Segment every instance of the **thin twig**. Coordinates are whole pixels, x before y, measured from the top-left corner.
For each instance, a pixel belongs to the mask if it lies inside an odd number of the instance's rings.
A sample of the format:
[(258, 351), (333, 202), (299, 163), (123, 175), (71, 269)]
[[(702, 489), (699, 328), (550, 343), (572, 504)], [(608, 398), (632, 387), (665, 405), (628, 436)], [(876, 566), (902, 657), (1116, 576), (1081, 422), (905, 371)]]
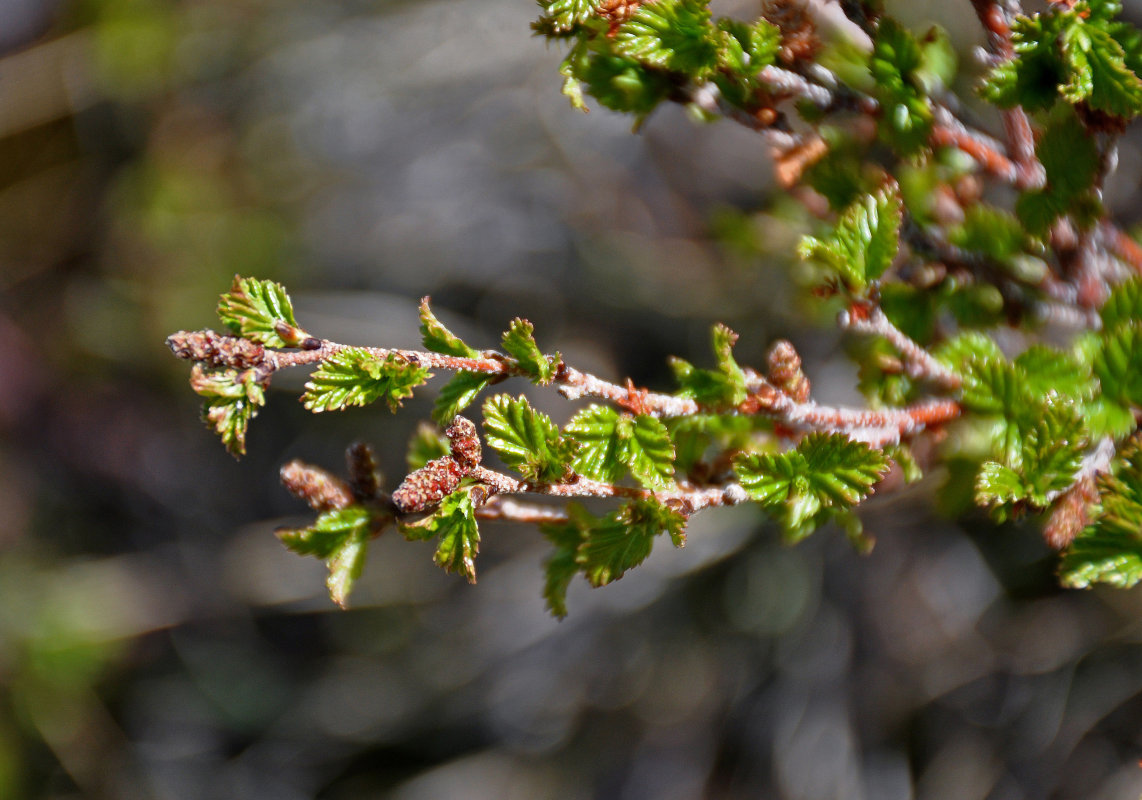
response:
[(870, 308), (855, 305), (839, 315), (838, 322), (841, 327), (860, 333), (881, 336), (890, 342), (900, 353), (904, 360), (906, 373), (910, 378), (928, 380), (945, 388), (954, 390), (961, 387), (962, 379), (940, 362), (920, 345), (901, 331), (889, 320), (880, 307), (874, 306)]

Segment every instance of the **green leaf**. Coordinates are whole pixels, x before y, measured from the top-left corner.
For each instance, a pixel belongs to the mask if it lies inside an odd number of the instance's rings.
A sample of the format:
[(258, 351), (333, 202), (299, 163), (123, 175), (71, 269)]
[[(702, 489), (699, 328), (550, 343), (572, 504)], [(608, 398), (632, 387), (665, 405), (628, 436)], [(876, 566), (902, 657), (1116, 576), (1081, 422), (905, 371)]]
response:
[(436, 426), (422, 421), (409, 441), (406, 458), (409, 473), (414, 472), (433, 460), (450, 454), (450, 446), (447, 438)]
[(568, 522), (541, 525), (541, 530), (554, 546), (554, 550), (545, 562), (545, 581), (543, 593), (547, 606), (554, 616), (561, 618), (567, 616), (566, 593), (572, 579), (581, 570), (577, 560), (579, 547), (585, 541), (587, 532), (599, 521), (577, 502), (567, 505)]
[(890, 183), (875, 194), (861, 197), (843, 213), (831, 234), (822, 239), (810, 236), (804, 237), (799, 246), (799, 255), (805, 259), (815, 259), (831, 269), (846, 288), (855, 293), (862, 293), (870, 283), (876, 282), (895, 260), (899, 247), (899, 234), (902, 221), (903, 207), (896, 183)]
[(1065, 27), (1061, 40), (1062, 55), (1070, 76), (1059, 88), (1063, 98), (1072, 104), (1085, 101), (1090, 107), (1127, 119), (1137, 115), (1142, 109), (1142, 82), (1125, 64), (1126, 55), (1121, 45), (1105, 30), (1096, 25), (1077, 23)]
[(720, 323), (712, 327), (712, 345), (718, 369), (714, 371), (701, 369), (680, 358), (671, 358), (670, 365), (681, 388), (678, 395), (692, 398), (702, 406), (723, 407), (733, 407), (744, 401), (748, 395), (744, 373), (732, 355), (732, 349), (738, 338), (736, 333)]
[(290, 299), (283, 286), (273, 281), (235, 276), (230, 291), (221, 296), (217, 311), (222, 322), (238, 335), (271, 347), (298, 347), (312, 337), (296, 325)]
[(1037, 15), (1033, 17), (1019, 16), (1012, 25), (1012, 39), (1017, 58), (1000, 63), (987, 75), (980, 89), (984, 98), (1004, 109), (1022, 106), (1029, 111), (1045, 110), (1051, 107), (1058, 97), (1059, 87), (1065, 79), (1065, 71), (1057, 44), (1061, 31), (1061, 19), (1055, 15)]
[(486, 400), (483, 408), (485, 441), (495, 449), (508, 466), (518, 471), (526, 481), (544, 483), (560, 482), (567, 477), (577, 448), (575, 442), (560, 435), (558, 428), (547, 415), (533, 409), (524, 396), (514, 399), (504, 393)]
[(280, 529), (275, 534), (289, 550), (301, 555), (311, 555), (327, 561), (329, 572), (327, 584), (332, 599), (343, 608), (355, 582), (363, 569), (368, 541), (376, 530), (388, 520), (378, 520), (373, 511), (363, 506), (350, 506), (343, 509), (328, 511), (321, 514), (311, 527), (299, 529)]
[(1046, 172), (1047, 183), (1043, 189), (1022, 194), (1016, 205), (1016, 214), (1031, 233), (1038, 236), (1044, 236), (1056, 218), (1064, 214), (1076, 214), (1085, 227), (1089, 217), (1097, 212), (1099, 202), (1093, 192), (1093, 185), (1099, 170), (1100, 160), (1096, 143), (1072, 109), (1065, 106), (1050, 116), (1047, 127), (1035, 151)]
[(1026, 387), (1033, 396), (1044, 397), (1053, 392), (1062, 398), (1077, 400), (1090, 400), (1098, 389), (1090, 370), (1070, 354), (1045, 345), (1033, 345), (1014, 360), (1015, 367), (1024, 373)]
[(1063, 585), (1074, 588), (1086, 588), (1097, 581), (1127, 589), (1142, 580), (1142, 456), (1136, 446), (1115, 461), (1112, 474), (1100, 476), (1099, 484), (1101, 512), (1095, 521), (1079, 534), (1064, 553), (1060, 567), (1060, 575)]
[(219, 436), (229, 452), (235, 456), (244, 455), (246, 435), (249, 423), (265, 403), (265, 386), (258, 378), (254, 370), (219, 369), (209, 370), (197, 363), (192, 370), (190, 381), (192, 389), (204, 399), (202, 418)]
[(593, 405), (577, 414), (565, 427), (564, 434), (579, 444), (579, 451), (572, 465), (573, 470), (585, 477), (607, 483), (616, 483), (628, 471), (643, 487), (654, 490), (664, 490), (674, 487), (673, 474), (674, 448), (665, 425), (659, 419), (645, 415), (633, 416), (620, 414), (611, 408)]
[[(975, 485), (975, 500), (978, 506), (1003, 508), (1024, 498), (1026, 493), (1023, 481), (1020, 475), (1009, 467), (994, 461), (989, 461), (982, 464)], [(996, 515), (1001, 522), (1006, 520), (1006, 513)]]
[(478, 554), (480, 539), (475, 513), (475, 504), (472, 487), (463, 487), (443, 498), (439, 506), (431, 515), (413, 523), (401, 525), (401, 532), (409, 539), (427, 540), (438, 536), (438, 544), (434, 559), (435, 563), (447, 571), (463, 575), (471, 584), (476, 582), (475, 558)]
[(1109, 331), (1124, 323), (1142, 321), (1142, 278), (1134, 277), (1115, 287), (1101, 309), (1100, 313), (1104, 331)]
[(502, 343), (506, 352), (516, 359), (519, 367), (536, 383), (543, 385), (552, 381), (561, 359), (559, 355), (548, 357), (541, 352), (533, 336), (533, 324), (517, 317), (511, 324), (509, 330), (503, 334)]
[(583, 540), (578, 548), (576, 560), (592, 586), (599, 587), (618, 579), (629, 569), (641, 564), (651, 552), (654, 538), (662, 532), (668, 533), (676, 547), (684, 543), (685, 516), (651, 500), (634, 500), (591, 525), (584, 533)]
[(424, 345), (430, 351), (446, 355), (464, 358), (480, 358), (480, 353), (466, 344), (439, 321), (432, 312), (429, 306), (429, 297), (423, 297), (419, 307), (420, 321), (420, 331)]
[(642, 4), (632, 18), (623, 23), (613, 38), (614, 52), (637, 60), (647, 66), (679, 73), (696, 80), (709, 76), (718, 63), (718, 40), (710, 20), (710, 10), (702, 0), (657, 0)]
[(631, 113), (641, 119), (647, 115), (674, 90), (668, 75), (646, 67), (634, 59), (594, 52), (584, 46), (576, 46), (561, 65), (560, 72), (565, 78), (563, 90), (576, 108), (586, 109), (581, 96), (582, 86), (605, 107), (616, 111)]
[(365, 406), (382, 398), (394, 414), (402, 400), (412, 396), (414, 387), (424, 384), (431, 376), (427, 369), (411, 362), (394, 353), (381, 357), (361, 348), (346, 348), (321, 363), (306, 383), (302, 401), (305, 408), (315, 413), (343, 409), (350, 406)]
[(1142, 322), (1132, 321), (1120, 324), (1112, 330), (1103, 333), (1101, 347), (1094, 355), (1092, 367), (1099, 380), (1104, 397), (1125, 406), (1142, 407)]
[(569, 32), (593, 18), (600, 4), (600, 0), (551, 0), (547, 2), (540, 0), (540, 4), (544, 9), (544, 21), (551, 33), (556, 34)]
[(804, 438), (797, 449), (778, 454), (740, 454), (734, 461), (735, 471), (746, 493), (780, 521), (787, 534), (797, 540), (831, 518), (830, 509), (845, 509), (858, 503), (870, 494), (873, 486), (890, 469), (886, 455), (862, 443), (852, 441), (842, 434), (811, 433)]
[(998, 208), (977, 204), (967, 209), (963, 222), (948, 232), (949, 241), (956, 246), (972, 252), (983, 254), (998, 262), (1006, 262), (1024, 251), (1028, 238), (1023, 226), (1015, 216)]
[(923, 56), (920, 46), (910, 32), (890, 17), (884, 17), (879, 23), (869, 64), (869, 68), (876, 82), (877, 93), (883, 109), (879, 122), (882, 135), (904, 155), (910, 155), (926, 146), (931, 133), (933, 117), (929, 101), (924, 94), (923, 85), (926, 75), (922, 72)]
[(1004, 360), (1004, 354), (995, 341), (988, 335), (978, 331), (966, 331), (948, 340), (937, 347), (934, 354), (936, 358), (955, 371), (959, 372), (965, 369), (968, 363), (975, 359), (987, 360)]
[(496, 376), (478, 372), (458, 371), (441, 390), (434, 404), (432, 419), (443, 427), (450, 424), (453, 418), (471, 404), (483, 389), (496, 379)]
[(717, 20), (717, 27), (723, 34), (719, 41), (718, 61), (722, 67), (743, 78), (755, 76), (763, 69), (774, 62), (782, 37), (780, 28), (764, 19), (760, 19), (752, 24), (726, 18)]

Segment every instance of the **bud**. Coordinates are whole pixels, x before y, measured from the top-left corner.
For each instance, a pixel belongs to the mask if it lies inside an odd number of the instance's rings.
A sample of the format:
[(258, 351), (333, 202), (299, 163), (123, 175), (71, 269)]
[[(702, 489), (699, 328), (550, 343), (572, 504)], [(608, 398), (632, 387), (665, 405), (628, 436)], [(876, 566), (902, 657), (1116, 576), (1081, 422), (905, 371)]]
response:
[(801, 360), (793, 345), (788, 340), (778, 340), (771, 348), (767, 357), (768, 371), (767, 375), (769, 382), (799, 403), (804, 403), (809, 399), (810, 383), (801, 370)]
[(456, 415), (445, 433), (451, 443), (451, 453), (459, 465), (467, 471), (473, 469), (480, 464), (482, 456), (481, 446), (474, 423), (462, 416)]
[(348, 484), (325, 470), (305, 463), (299, 460), (293, 460), (284, 465), (280, 471), (281, 482), (290, 493), (303, 500), (314, 510), (321, 512), (346, 508), (354, 502), (354, 493)]
[(180, 331), (168, 337), (166, 343), (173, 353), (179, 358), (207, 363), (213, 366), (225, 366), (244, 369), (260, 365), (264, 359), (264, 349), (261, 344), (238, 337), (220, 334), (209, 330), (202, 331)]
[(392, 495), (393, 502), (401, 512), (408, 513), (423, 512), (436, 505), (446, 496), (454, 491), (468, 471), (461, 466), (453, 456), (445, 456), (429, 462), (423, 467), (408, 475)]

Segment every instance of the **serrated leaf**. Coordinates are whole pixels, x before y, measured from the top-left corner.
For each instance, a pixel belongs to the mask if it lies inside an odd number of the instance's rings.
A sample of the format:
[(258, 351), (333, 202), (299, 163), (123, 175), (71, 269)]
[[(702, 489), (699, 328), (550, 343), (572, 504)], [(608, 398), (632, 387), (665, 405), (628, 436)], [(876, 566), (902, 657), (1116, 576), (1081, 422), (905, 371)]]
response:
[(643, 487), (654, 490), (664, 490), (674, 487), (673, 474), (674, 448), (667, 429), (661, 421), (647, 415), (632, 416), (627, 414), (620, 414), (611, 408), (593, 405), (577, 414), (565, 427), (564, 434), (579, 444), (579, 451), (572, 465), (573, 470), (585, 477), (608, 483), (616, 483), (628, 471)]
[(1064, 106), (1051, 115), (1046, 129), (1037, 146), (1036, 153), (1045, 170), (1047, 182), (1043, 189), (1021, 195), (1016, 205), (1017, 216), (1033, 235), (1044, 236), (1056, 218), (1064, 214), (1076, 214), (1083, 225), (1099, 204), (1092, 188), (1099, 170), (1100, 160), (1096, 143), (1070, 107)]
[(1093, 357), (1092, 368), (1100, 383), (1103, 397), (1126, 406), (1142, 406), (1142, 322), (1132, 321), (1120, 324), (1112, 330), (1103, 333), (1100, 347)]
[(313, 372), (305, 386), (302, 402), (306, 409), (316, 413), (356, 406), (363, 406), (383, 399), (394, 413), (401, 405), (402, 400), (412, 396), (414, 387), (424, 384), (432, 376), (426, 368), (408, 361), (394, 353), (381, 357), (361, 348), (347, 348), (327, 359)]
[(578, 548), (576, 559), (591, 585), (598, 587), (618, 579), (629, 569), (641, 564), (651, 552), (654, 538), (663, 532), (668, 533), (677, 547), (684, 541), (685, 516), (653, 501), (645, 500), (634, 500), (591, 525), (584, 533), (583, 540)]
[(669, 362), (677, 382), (681, 388), (679, 396), (693, 398), (699, 405), (714, 407), (736, 406), (745, 400), (748, 395), (744, 373), (732, 355), (732, 348), (739, 336), (720, 322), (712, 327), (712, 345), (718, 369), (714, 371), (698, 368), (681, 358), (671, 358)]
[(1100, 311), (1104, 331), (1109, 331), (1124, 323), (1137, 321), (1142, 322), (1142, 278), (1133, 277), (1113, 289)]
[(889, 463), (885, 455), (863, 443), (851, 441), (842, 434), (813, 433), (806, 436), (795, 450), (777, 454), (742, 454), (734, 459), (734, 469), (746, 493), (780, 521), (789, 537), (800, 538), (830, 518), (829, 509), (849, 508), (867, 497), (875, 483), (888, 471)]
[(190, 381), (192, 389), (204, 399), (202, 414), (203, 419), (215, 432), (232, 455), (237, 456), (244, 454), (247, 430), (249, 423), (265, 403), (265, 387), (253, 370), (219, 369), (209, 370), (197, 363), (192, 370)]
[(350, 506), (343, 509), (327, 511), (321, 514), (311, 527), (299, 529), (281, 529), (276, 532), (277, 537), (290, 550), (301, 555), (311, 555), (327, 561), (328, 570), (327, 587), (334, 602), (344, 607), (355, 582), (359, 577), (364, 565), (368, 541), (385, 521), (377, 519), (375, 512), (363, 506)]
[(424, 345), (430, 351), (452, 356), (466, 358), (478, 358), (480, 353), (466, 344), (438, 320), (430, 309), (428, 297), (423, 297), (419, 307), (420, 323), (420, 331)]
[(496, 376), (476, 372), (460, 371), (442, 388), (434, 404), (432, 417), (439, 425), (447, 426), (457, 414), (459, 414), (473, 402), (482, 390), (495, 380)]
[(631, 18), (622, 24), (612, 39), (615, 52), (637, 60), (647, 66), (684, 74), (692, 79), (700, 79), (709, 75), (717, 65), (718, 55), (717, 38), (710, 20), (710, 10), (702, 0), (656, 0), (656, 2), (642, 4)]
[(554, 377), (556, 368), (561, 359), (558, 354), (552, 357), (545, 356), (538, 346), (533, 335), (533, 324), (517, 317), (511, 324), (508, 331), (504, 333), (502, 340), (503, 348), (516, 360), (519, 367), (535, 382), (542, 385), (550, 383)]
[(584, 47), (575, 47), (563, 63), (559, 71), (565, 78), (563, 92), (571, 100), (573, 107), (586, 110), (582, 97), (583, 88), (606, 108), (621, 112), (632, 113), (641, 120), (670, 95), (673, 88), (668, 75), (644, 66), (634, 59), (594, 52)]
[(1142, 82), (1125, 64), (1126, 55), (1121, 46), (1109, 33), (1096, 25), (1076, 23), (1065, 27), (1060, 43), (1064, 62), (1069, 72), (1066, 82), (1060, 86), (1061, 95), (1070, 103), (1085, 102), (1093, 108), (1127, 119), (1137, 115), (1142, 109)]
[(719, 64), (731, 72), (743, 77), (751, 77), (773, 63), (782, 39), (780, 28), (764, 19), (760, 19), (753, 24), (749, 24), (727, 18), (717, 20), (717, 27), (722, 33), (718, 55)]
[(1024, 372), (1026, 389), (1034, 396), (1044, 397), (1053, 392), (1060, 397), (1075, 400), (1090, 400), (1098, 389), (1089, 368), (1082, 364), (1070, 354), (1045, 345), (1033, 345), (1016, 358), (1014, 363), (1016, 368)]
[(600, 0), (552, 0), (548, 3), (541, 0), (540, 4), (544, 9), (544, 16), (552, 34), (566, 33), (572, 31), (577, 26), (593, 18), (600, 4)]
[(419, 470), (429, 462), (450, 454), (450, 446), (447, 438), (436, 426), (422, 421), (409, 441), (406, 458), (409, 473)]
[(303, 330), (297, 326), (290, 299), (284, 287), (273, 281), (235, 276), (230, 291), (221, 296), (217, 311), (220, 318), (235, 334), (271, 347), (297, 347), (311, 337)]
[(922, 53), (919, 45), (911, 33), (889, 17), (883, 17), (878, 26), (869, 65), (870, 71), (876, 82), (877, 93), (883, 109), (879, 122), (882, 135), (904, 155), (910, 155), (926, 146), (931, 133), (933, 117), (929, 101), (923, 94)]
[(899, 234), (902, 221), (903, 207), (896, 183), (890, 183), (873, 195), (866, 195), (859, 199), (842, 214), (834, 230), (826, 238), (804, 237), (799, 246), (799, 255), (805, 259), (814, 259), (830, 268), (850, 291), (861, 294), (871, 282), (875, 282), (894, 263), (899, 247)]
[(543, 594), (548, 608), (555, 617), (562, 618), (567, 615), (566, 593), (572, 579), (581, 570), (577, 560), (578, 549), (585, 539), (587, 531), (597, 523), (597, 519), (576, 502), (567, 506), (568, 520), (563, 523), (542, 525), (541, 530), (554, 547), (552, 554), (545, 561), (545, 581)]
[(1136, 446), (1114, 461), (1113, 473), (1101, 475), (1098, 483), (1101, 511), (1095, 521), (1079, 534), (1064, 553), (1060, 567), (1060, 576), (1064, 586), (1084, 589), (1097, 581), (1124, 588), (1137, 584), (1142, 578), (1142, 459)]
[(981, 96), (1002, 108), (1024, 107), (1028, 111), (1045, 110), (1051, 107), (1057, 99), (1060, 85), (1065, 79), (1065, 72), (1057, 45), (1060, 34), (1060, 19), (1053, 15), (1037, 15), (1033, 17), (1019, 16), (1012, 25), (1012, 39), (1017, 58), (1000, 63), (990, 72), (981, 86)]
[(975, 495), (977, 504), (984, 506), (1010, 503), (1023, 498), (1025, 493), (1023, 482), (1018, 473), (1006, 466), (997, 462), (989, 461), (982, 465), (975, 484)]
[(401, 531), (408, 539), (425, 540), (438, 536), (438, 544), (434, 559), (435, 563), (447, 571), (463, 575), (471, 584), (476, 582), (475, 558), (478, 554), (480, 539), (471, 487), (464, 487), (444, 497), (436, 510), (429, 516), (415, 522), (401, 525)]
[(1027, 244), (1027, 235), (1022, 225), (1014, 215), (994, 207), (976, 204), (966, 210), (963, 222), (949, 231), (949, 241), (956, 246), (972, 252), (981, 253), (999, 262), (1006, 262), (1022, 252)]
[(936, 348), (934, 354), (936, 358), (955, 371), (963, 370), (972, 359), (992, 360), (1004, 360), (1004, 354), (994, 339), (979, 331), (969, 331), (960, 334), (944, 342)]
[(496, 451), (508, 466), (519, 471), (526, 481), (546, 483), (559, 482), (566, 478), (577, 448), (575, 442), (560, 435), (559, 429), (547, 415), (533, 409), (524, 396), (514, 399), (504, 393), (488, 399), (483, 406), (485, 441)]

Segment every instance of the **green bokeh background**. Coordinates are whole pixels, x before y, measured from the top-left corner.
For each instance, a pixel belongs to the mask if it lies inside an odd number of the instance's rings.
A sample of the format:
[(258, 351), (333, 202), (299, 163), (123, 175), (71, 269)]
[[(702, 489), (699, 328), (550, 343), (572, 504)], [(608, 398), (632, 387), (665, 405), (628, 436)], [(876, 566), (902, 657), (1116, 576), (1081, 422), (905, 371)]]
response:
[[(679, 108), (660, 109), (635, 136), (628, 120), (601, 110), (575, 113), (559, 94), (558, 52), (528, 33), (535, 8), (524, 0), (324, 0), (117, 0), (57, 3), (0, 1), (0, 614), (0, 798), (754, 798), (902, 800), (909, 798), (1133, 798), (1142, 794), (1142, 594), (1058, 591), (1049, 554), (1031, 526), (996, 529), (977, 516), (949, 522), (931, 510), (939, 473), (914, 490), (871, 502), (864, 518), (878, 549), (861, 558), (832, 530), (790, 550), (748, 507), (697, 516), (684, 551), (657, 551), (646, 565), (601, 591), (575, 585), (567, 621), (551, 620), (540, 599), (542, 543), (535, 530), (487, 525), (474, 588), (433, 568), (430, 547), (387, 536), (376, 542), (350, 612), (335, 611), (325, 596), (321, 564), (285, 553), (271, 530), (307, 517), (276, 482), (276, 466), (295, 456), (336, 469), (350, 440), (372, 441), (390, 477), (400, 479), (405, 443), (430, 406), (429, 392), (393, 418), (382, 408), (312, 418), (294, 399), (302, 377), (284, 378), (250, 431), (248, 456), (236, 463), (201, 424), (183, 365), (162, 346), (168, 332), (211, 326), (215, 300), (236, 271), (289, 284), (303, 326), (348, 343), (416, 345), (416, 300), (431, 293), (439, 316), (477, 346), (491, 346), (513, 315), (533, 320), (541, 344), (601, 376), (668, 388), (667, 354), (706, 359), (709, 324), (722, 320), (741, 333), (739, 360), (757, 364), (775, 336), (794, 340), (821, 400), (858, 403), (842, 339), (793, 291), (786, 268), (803, 219), (790, 197), (774, 190), (769, 157), (756, 137), (729, 124), (694, 125)], [(895, 4), (912, 25), (940, 20), (960, 48), (969, 87), (976, 26), (967, 0)], [(1127, 140), (1108, 199), (1118, 210), (1138, 207), (1139, 150)], [(572, 414), (569, 404), (541, 393), (535, 402), (561, 422)], [(725, 3), (719, 13), (757, 14), (749, 2)]]

